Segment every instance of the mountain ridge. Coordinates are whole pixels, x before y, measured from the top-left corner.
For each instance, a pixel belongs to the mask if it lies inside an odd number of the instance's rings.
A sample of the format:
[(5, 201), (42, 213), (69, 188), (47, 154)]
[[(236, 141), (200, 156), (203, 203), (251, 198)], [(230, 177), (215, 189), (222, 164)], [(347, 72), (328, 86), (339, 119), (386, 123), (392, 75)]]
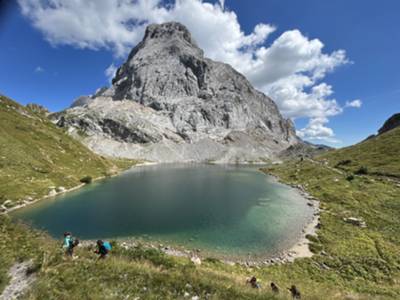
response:
[(78, 130), (83, 130), (87, 136), (81, 140), (97, 153), (118, 157), (137, 158), (165, 162), (183, 161), (206, 162), (260, 162), (277, 159), (278, 153), (302, 141), (296, 136), (293, 123), (283, 118), (274, 102), (268, 97), (254, 88), (246, 78), (227, 64), (216, 62), (205, 57), (203, 52), (197, 45), (184, 25), (174, 22), (159, 24), (152, 24), (147, 27), (143, 40), (131, 51), (126, 62), (119, 67), (110, 88), (98, 90), (95, 95), (85, 98), (79, 97), (71, 108), (53, 115), (55, 122), (62, 127), (68, 127), (72, 134)]

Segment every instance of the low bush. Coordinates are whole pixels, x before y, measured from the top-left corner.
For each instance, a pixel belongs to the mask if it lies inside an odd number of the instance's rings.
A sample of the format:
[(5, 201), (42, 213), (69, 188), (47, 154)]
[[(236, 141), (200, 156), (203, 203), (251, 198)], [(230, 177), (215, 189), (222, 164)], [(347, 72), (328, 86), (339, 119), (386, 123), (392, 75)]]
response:
[(355, 174), (358, 175), (367, 175), (368, 173), (368, 168), (364, 166), (361, 166), (357, 171), (356, 169)]
[(309, 246), (309, 248), (311, 252), (316, 254), (320, 252), (321, 250), (322, 252), (323, 246), (320, 244), (314, 243), (310, 243)]
[(90, 176), (86, 176), (80, 179), (81, 184), (82, 183), (89, 184), (92, 182), (92, 177)]
[(351, 164), (352, 160), (348, 159), (344, 160), (342, 160), (338, 162), (335, 166), (336, 167), (345, 166)]
[(309, 234), (307, 234), (306, 237), (308, 240), (314, 243), (318, 243), (320, 242), (317, 236)]
[(123, 251), (122, 250), (123, 255), (130, 258), (130, 259), (137, 260), (146, 260), (150, 261), (153, 265), (158, 266), (162, 266), (166, 268), (171, 268), (175, 266), (175, 262), (172, 257), (169, 256), (157, 249), (150, 248), (146, 248), (140, 245), (139, 245), (134, 248)]

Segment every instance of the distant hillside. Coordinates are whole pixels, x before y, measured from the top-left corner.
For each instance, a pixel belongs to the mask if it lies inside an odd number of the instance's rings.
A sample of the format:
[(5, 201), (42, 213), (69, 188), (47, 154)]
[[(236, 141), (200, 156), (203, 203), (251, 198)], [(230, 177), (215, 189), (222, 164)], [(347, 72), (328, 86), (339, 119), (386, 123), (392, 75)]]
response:
[(90, 176), (94, 178), (107, 175), (133, 163), (132, 161), (112, 161), (94, 154), (80, 143), (66, 134), (63, 130), (54, 125), (48, 120), (43, 112), (33, 105), (25, 107), (4, 96), (0, 96), (0, 204), (5, 202), (8, 207), (17, 204), (22, 201), (36, 199), (47, 195), (50, 191), (61, 187), (68, 188), (78, 185), (83, 177)]
[(329, 159), (329, 165), (354, 172), (368, 173), (372, 175), (380, 175), (400, 177), (400, 127), (398, 127), (378, 135), (353, 146), (326, 153), (320, 156), (319, 160)]
[(306, 141), (304, 141), (304, 142), (293, 145), (289, 147), (280, 153), (279, 157), (283, 160), (287, 160), (296, 159), (300, 157), (310, 157), (308, 158), (314, 157), (321, 154), (333, 149), (333, 148), (330, 147), (325, 145), (319, 144), (313, 144)]

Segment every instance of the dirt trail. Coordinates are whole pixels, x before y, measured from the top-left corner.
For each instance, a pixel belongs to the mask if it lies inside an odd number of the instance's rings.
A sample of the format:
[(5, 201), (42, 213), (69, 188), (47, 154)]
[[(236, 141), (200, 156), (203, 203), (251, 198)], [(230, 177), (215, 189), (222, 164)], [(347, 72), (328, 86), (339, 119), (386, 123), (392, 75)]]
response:
[(16, 299), (25, 293), (30, 286), (36, 279), (35, 274), (28, 274), (28, 270), (32, 265), (32, 261), (17, 263), (12, 266), (9, 271), (9, 275), (11, 278), (9, 284), (5, 288), (3, 292), (0, 296), (0, 300), (5, 300)]

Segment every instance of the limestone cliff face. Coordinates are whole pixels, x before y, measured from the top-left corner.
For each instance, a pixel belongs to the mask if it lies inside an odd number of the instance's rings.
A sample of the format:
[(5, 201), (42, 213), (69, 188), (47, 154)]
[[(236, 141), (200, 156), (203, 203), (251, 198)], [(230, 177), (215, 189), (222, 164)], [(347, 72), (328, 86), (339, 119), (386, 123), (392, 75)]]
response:
[(60, 126), (69, 127), (71, 132), (78, 130), (85, 132), (84, 142), (97, 152), (103, 154), (122, 157), (140, 158), (158, 161), (183, 161), (252, 162), (275, 158), (278, 153), (299, 142), (292, 123), (282, 117), (275, 103), (265, 95), (253, 88), (247, 79), (228, 65), (205, 58), (202, 50), (197, 46), (190, 33), (182, 24), (172, 22), (159, 25), (150, 25), (146, 30), (144, 38), (131, 52), (127, 60), (118, 70), (110, 88), (100, 90), (93, 96), (80, 98), (68, 109), (53, 116)]

